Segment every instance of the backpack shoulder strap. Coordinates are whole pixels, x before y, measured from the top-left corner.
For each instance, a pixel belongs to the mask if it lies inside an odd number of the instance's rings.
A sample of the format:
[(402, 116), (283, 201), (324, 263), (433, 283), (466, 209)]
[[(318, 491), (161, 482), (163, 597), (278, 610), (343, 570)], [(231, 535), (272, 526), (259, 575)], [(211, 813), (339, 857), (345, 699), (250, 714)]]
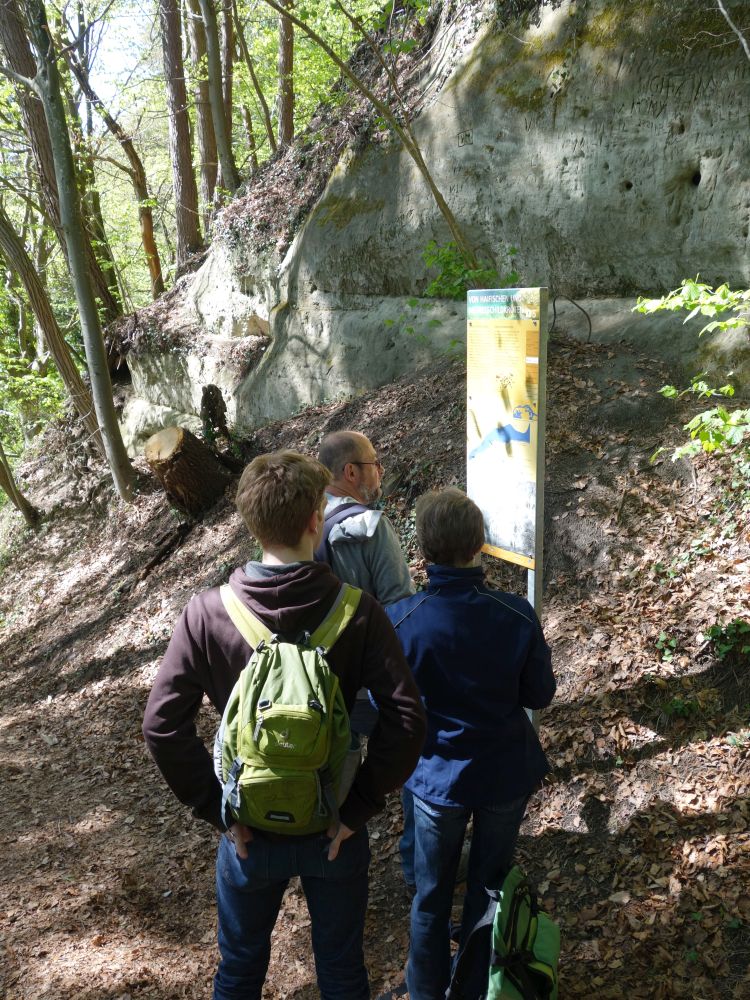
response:
[(488, 995), (486, 987), (489, 974), (489, 964), (493, 926), (498, 905), (498, 893), (486, 889), (489, 899), (487, 909), (471, 930), (467, 939), (455, 962), (449, 987), (446, 993), (446, 1000), (469, 1000), (470, 993), (468, 984), (476, 975), (476, 969), (482, 969), (483, 999)]
[(342, 584), (337, 597), (322, 622), (310, 636), (308, 644), (311, 648), (322, 648), (324, 652), (328, 652), (351, 620), (359, 605), (362, 594), (361, 590), (348, 584)]
[(325, 518), (321, 542), (314, 554), (315, 561), (322, 562), (330, 562), (330, 551), (329, 536), (334, 526), (353, 516), (368, 512), (370, 508), (356, 501), (351, 501), (337, 506)]
[(269, 642), (272, 636), (271, 632), (246, 606), (236, 595), (229, 584), (221, 585), (220, 593), (224, 607), (230, 619), (242, 636), (255, 651), (262, 641)]

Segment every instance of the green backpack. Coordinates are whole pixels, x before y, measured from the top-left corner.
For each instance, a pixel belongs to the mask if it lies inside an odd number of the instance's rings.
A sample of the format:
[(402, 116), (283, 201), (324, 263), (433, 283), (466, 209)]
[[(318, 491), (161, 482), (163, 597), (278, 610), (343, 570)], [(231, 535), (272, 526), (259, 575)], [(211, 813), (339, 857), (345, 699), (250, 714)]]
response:
[(560, 948), (560, 927), (545, 913), (539, 910), (536, 897), (522, 869), (515, 865), (507, 875), (500, 890), (486, 890), (491, 900), (484, 917), (477, 923), (458, 958), (446, 1000), (532, 1000), (558, 1000), (558, 963)]
[(338, 820), (338, 807), (347, 795), (359, 763), (359, 742), (353, 747), (348, 715), (338, 680), (327, 664), (326, 655), (356, 612), (362, 592), (344, 583), (333, 606), (317, 629), (294, 643), (275, 635), (253, 615), (226, 584), (221, 589), (221, 597), (230, 619), (254, 650), (229, 697), (214, 744), (214, 766), (222, 787), (222, 817), (227, 819), (227, 806), (236, 821), (260, 829), (291, 834), (321, 833)]

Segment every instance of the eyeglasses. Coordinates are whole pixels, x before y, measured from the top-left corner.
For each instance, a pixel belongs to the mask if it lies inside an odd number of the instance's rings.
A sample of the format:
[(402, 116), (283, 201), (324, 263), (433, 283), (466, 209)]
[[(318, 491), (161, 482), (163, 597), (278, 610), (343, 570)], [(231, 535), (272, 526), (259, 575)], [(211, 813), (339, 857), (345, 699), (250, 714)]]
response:
[(383, 466), (380, 460), (376, 460), (372, 461), (354, 461), (349, 464), (364, 465), (372, 465), (377, 467), (381, 471), (383, 470)]

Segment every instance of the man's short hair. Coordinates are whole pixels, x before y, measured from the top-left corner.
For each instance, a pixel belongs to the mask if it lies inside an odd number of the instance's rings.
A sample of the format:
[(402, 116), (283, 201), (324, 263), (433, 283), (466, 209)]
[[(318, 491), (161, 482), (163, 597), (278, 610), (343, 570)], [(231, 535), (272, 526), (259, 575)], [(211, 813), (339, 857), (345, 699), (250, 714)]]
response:
[(418, 543), (427, 562), (443, 565), (462, 565), (470, 562), (485, 540), (483, 515), (478, 506), (458, 488), (450, 487), (443, 490), (428, 492), (419, 498), (416, 505), (416, 528)]
[(349, 430), (333, 432), (325, 436), (320, 445), (318, 458), (320, 462), (330, 470), (335, 478), (341, 475), (347, 463), (354, 463), (360, 459), (362, 451), (362, 435)]
[(316, 460), (290, 450), (283, 450), (258, 456), (246, 467), (241, 476), (235, 502), (239, 512), (252, 535), (263, 545), (275, 544), (293, 547), (299, 543), (311, 514), (321, 506), (325, 489), (331, 479), (330, 471)]

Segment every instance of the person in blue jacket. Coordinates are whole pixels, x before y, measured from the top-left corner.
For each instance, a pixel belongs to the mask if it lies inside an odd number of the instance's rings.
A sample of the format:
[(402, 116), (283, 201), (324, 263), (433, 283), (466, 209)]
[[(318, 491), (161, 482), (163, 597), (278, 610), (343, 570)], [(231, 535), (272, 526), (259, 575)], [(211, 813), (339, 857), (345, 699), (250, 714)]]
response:
[(550, 768), (526, 710), (548, 707), (556, 690), (550, 652), (534, 609), (524, 598), (491, 589), (484, 582), (479, 553), (484, 543), (483, 513), (461, 490), (450, 488), (421, 496), (416, 507), (417, 538), (428, 565), (429, 588), (386, 607), (416, 679), (427, 712), (427, 738), (416, 768), (404, 788), (413, 795), (415, 840), (414, 863), (416, 890), (411, 909), (411, 937), (406, 979), (410, 1000), (443, 1000), (451, 978), (450, 923), (455, 878), (467, 824), (474, 817), (459, 949), (487, 907), (486, 887), (498, 887), (510, 867), (528, 800)]

